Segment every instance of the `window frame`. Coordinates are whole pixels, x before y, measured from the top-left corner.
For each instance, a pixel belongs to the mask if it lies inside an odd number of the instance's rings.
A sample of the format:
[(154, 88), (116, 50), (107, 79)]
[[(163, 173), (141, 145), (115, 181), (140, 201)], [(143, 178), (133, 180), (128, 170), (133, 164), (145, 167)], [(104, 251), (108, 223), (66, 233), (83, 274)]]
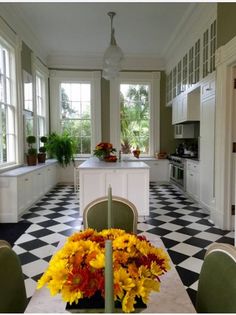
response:
[(90, 157), (97, 143), (101, 141), (101, 71), (74, 71), (54, 70), (50, 70), (50, 98), (51, 102), (50, 105), (51, 128), (51, 132), (61, 132), (61, 108), (57, 105), (60, 104), (60, 87), (61, 83), (91, 83), (91, 128), (92, 126), (91, 135), (91, 154), (76, 154), (75, 157)]
[(120, 84), (144, 84), (150, 86), (150, 132), (149, 145), (150, 151), (148, 155), (141, 154), (144, 157), (154, 156), (154, 152), (159, 152), (160, 148), (160, 80), (161, 76), (160, 72), (121, 72), (118, 77), (110, 81), (110, 141), (117, 150), (120, 150)]
[(10, 64), (10, 76), (11, 102), (7, 106), (8, 108), (12, 108), (14, 112), (13, 113), (13, 121), (14, 119), (13, 126), (14, 130), (13, 135), (13, 145), (11, 148), (7, 147), (7, 151), (11, 151), (14, 150), (14, 156), (13, 160), (0, 163), (0, 172), (11, 168), (17, 165), (21, 162), (21, 158), (19, 150), (20, 146), (20, 141), (19, 137), (20, 131), (20, 121), (19, 112), (20, 108), (19, 104), (21, 104), (20, 99), (21, 101), (20, 84), (21, 80), (20, 73), (20, 64), (21, 66), (20, 60), (21, 42), (17, 35), (8, 27), (4, 21), (0, 17), (0, 40), (1, 44), (4, 48), (8, 50), (9, 54)]

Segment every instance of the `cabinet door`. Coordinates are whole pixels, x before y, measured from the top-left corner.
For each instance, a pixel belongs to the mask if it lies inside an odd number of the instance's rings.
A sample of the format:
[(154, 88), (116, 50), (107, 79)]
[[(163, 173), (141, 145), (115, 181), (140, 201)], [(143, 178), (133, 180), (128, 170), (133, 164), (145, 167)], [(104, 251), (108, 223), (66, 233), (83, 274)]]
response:
[(136, 171), (138, 172), (131, 172), (127, 174), (127, 178), (128, 194), (127, 199), (131, 201), (136, 207), (138, 211), (138, 214), (142, 216), (147, 215), (149, 215), (149, 179), (145, 172), (141, 172)]
[(122, 170), (112, 170), (104, 174), (105, 176), (105, 195), (107, 195), (109, 185), (111, 185), (112, 189), (112, 194), (118, 196), (125, 198), (127, 198), (127, 187), (126, 172)]
[(172, 105), (172, 124), (174, 124), (178, 123), (178, 99), (174, 99), (176, 100), (173, 100)]
[(36, 200), (40, 198), (44, 193), (44, 179), (45, 169), (42, 168), (34, 172), (32, 172), (33, 188), (33, 196), (34, 200)]
[(211, 97), (202, 100), (201, 105), (201, 113), (200, 136), (200, 162), (201, 160), (200, 167), (200, 200), (205, 206), (209, 208), (212, 201), (214, 197), (214, 141), (215, 116), (215, 97)]
[(19, 205), (19, 214), (20, 214), (30, 206), (34, 201), (33, 184), (33, 180), (32, 173), (28, 173), (28, 174), (19, 177), (18, 180), (18, 187), (19, 199), (18, 197)]

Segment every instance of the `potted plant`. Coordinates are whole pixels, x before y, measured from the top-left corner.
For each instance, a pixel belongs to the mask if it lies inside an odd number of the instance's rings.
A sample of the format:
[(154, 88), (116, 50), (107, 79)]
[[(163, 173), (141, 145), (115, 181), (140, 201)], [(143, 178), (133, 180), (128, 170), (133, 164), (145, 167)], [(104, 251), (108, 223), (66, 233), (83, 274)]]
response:
[(26, 140), (28, 144), (28, 145), (27, 162), (28, 166), (32, 166), (37, 164), (37, 152), (36, 148), (33, 147), (33, 144), (36, 143), (36, 137), (34, 136), (28, 136), (26, 139)]
[(63, 167), (65, 167), (71, 163), (72, 161), (74, 164), (74, 155), (76, 152), (76, 142), (75, 138), (70, 135), (66, 132), (65, 131), (61, 134), (53, 133), (49, 135), (47, 143), (45, 145), (50, 157), (54, 157), (58, 160), (59, 164)]
[(39, 148), (38, 159), (38, 163), (45, 163), (46, 157), (46, 152), (47, 150), (45, 145), (47, 141), (47, 137), (46, 136), (42, 136), (40, 139), (40, 143), (41, 141), (44, 145), (40, 147)]

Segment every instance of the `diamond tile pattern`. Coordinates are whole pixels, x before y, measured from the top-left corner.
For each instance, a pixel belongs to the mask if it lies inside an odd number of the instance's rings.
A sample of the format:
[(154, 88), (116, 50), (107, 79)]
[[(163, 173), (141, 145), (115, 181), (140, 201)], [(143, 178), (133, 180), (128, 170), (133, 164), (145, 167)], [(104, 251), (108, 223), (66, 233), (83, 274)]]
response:
[[(203, 260), (207, 247), (213, 242), (221, 242), (234, 244), (233, 233), (229, 231), (222, 231), (208, 221), (208, 214), (195, 202), (187, 197), (184, 193), (174, 186), (170, 185), (162, 185), (152, 182), (150, 185), (150, 217), (139, 217), (138, 232), (150, 239), (161, 238), (194, 305), (195, 302), (197, 285), (200, 271)], [(17, 240), (13, 248), (16, 251), (20, 258), (24, 275), (28, 299), (32, 296), (35, 290), (37, 281), (46, 268), (51, 256), (55, 251), (58, 243), (74, 232), (82, 229), (82, 219), (79, 215), (79, 202), (76, 198), (73, 186), (67, 185), (58, 185), (47, 194), (37, 203), (23, 215), (21, 221), (30, 222), (30, 226)]]

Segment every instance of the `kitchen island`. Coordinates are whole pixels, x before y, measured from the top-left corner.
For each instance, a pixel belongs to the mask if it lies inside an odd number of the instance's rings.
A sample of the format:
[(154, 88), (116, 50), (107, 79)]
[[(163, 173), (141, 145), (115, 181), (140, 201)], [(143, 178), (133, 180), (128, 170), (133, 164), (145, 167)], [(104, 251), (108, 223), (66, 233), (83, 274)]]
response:
[(145, 216), (149, 215), (149, 166), (143, 162), (137, 161), (132, 161), (110, 162), (100, 161), (97, 157), (92, 157), (79, 166), (80, 194), (80, 215), (83, 215), (84, 208), (92, 201), (97, 198), (105, 196), (108, 194), (108, 188), (111, 184), (113, 195), (125, 198), (132, 202), (137, 208), (139, 216)]

